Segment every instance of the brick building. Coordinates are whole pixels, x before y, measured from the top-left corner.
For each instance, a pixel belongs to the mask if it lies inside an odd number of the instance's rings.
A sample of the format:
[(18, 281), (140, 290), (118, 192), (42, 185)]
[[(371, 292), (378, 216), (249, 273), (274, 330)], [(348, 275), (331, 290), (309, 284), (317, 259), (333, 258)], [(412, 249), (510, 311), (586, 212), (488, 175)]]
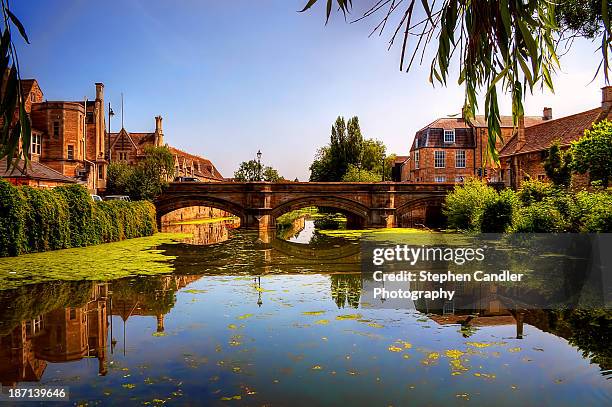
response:
[[(31, 159), (31, 165), (19, 170), (7, 171), (6, 164), (0, 166), (0, 176), (15, 184), (42, 187), (49, 187), (78, 182), (86, 186), (90, 192), (97, 193), (105, 190), (108, 164), (112, 161), (121, 161), (134, 165), (145, 158), (145, 146), (164, 146), (161, 116), (157, 116), (155, 131), (148, 133), (128, 133), (123, 127), (119, 133), (110, 133), (106, 132), (104, 93), (104, 84), (95, 83), (95, 98), (91, 101), (52, 101), (44, 100), (44, 95), (36, 79), (23, 79), (21, 83), (26, 111), (30, 117), (32, 125), (32, 137), (30, 151), (24, 153)], [(175, 158), (175, 176), (185, 176), (196, 177), (203, 181), (220, 181), (224, 178), (208, 159), (182, 151), (173, 147), (169, 147)]]
[[(491, 182), (501, 182), (508, 176), (502, 169), (487, 158), (488, 154), (487, 145), (488, 135), (487, 124), (484, 116), (477, 116), (471, 124), (461, 117), (454, 118), (450, 117), (437, 119), (417, 132), (410, 150), (410, 158), (406, 163), (409, 168), (403, 172), (408, 176), (401, 181), (418, 182), (461, 182), (469, 177), (482, 177), (487, 179)], [(504, 140), (510, 139), (515, 132), (512, 117), (508, 116), (501, 116), (501, 129)], [(524, 117), (525, 126), (532, 126), (551, 119), (550, 110), (545, 110), (543, 117)], [(502, 146), (502, 142), (498, 140), (497, 145), (498, 151)]]
[(174, 177), (182, 176), (199, 178), (201, 181), (214, 182), (223, 181), (222, 176), (210, 160), (196, 155), (190, 154), (174, 147), (164, 144), (164, 137), (162, 125), (162, 116), (155, 116), (155, 130), (152, 132), (127, 132), (124, 127), (118, 132), (109, 134), (110, 145), (109, 154), (109, 158), (111, 162), (124, 162), (131, 165), (135, 165), (141, 161), (147, 156), (145, 151), (147, 147), (154, 147), (167, 146), (173, 155), (175, 162), (175, 166)]
[(24, 152), (30, 159), (33, 165), (10, 172), (6, 171), (6, 167), (0, 168), (1, 176), (17, 184), (24, 184), (41, 187), (51, 187), (63, 184), (78, 182), (83, 183), (92, 191), (105, 187), (107, 162), (104, 157), (104, 136), (105, 132), (104, 111), (104, 84), (96, 83), (96, 98), (92, 101), (51, 101), (43, 100), (43, 93), (36, 79), (27, 79), (21, 81), (26, 113), (31, 117), (32, 135), (30, 151)]
[[(521, 129), (507, 143), (500, 152), (500, 159), (502, 167), (510, 174), (503, 180), (507, 185), (517, 189), (525, 179), (547, 180), (543, 164), (549, 148), (554, 142), (558, 142), (562, 149), (567, 149), (572, 142), (580, 138), (586, 129), (590, 128), (594, 122), (612, 118), (612, 86), (602, 87), (602, 99), (601, 106), (593, 109)], [(573, 175), (572, 185), (577, 188), (588, 186), (588, 175)]]

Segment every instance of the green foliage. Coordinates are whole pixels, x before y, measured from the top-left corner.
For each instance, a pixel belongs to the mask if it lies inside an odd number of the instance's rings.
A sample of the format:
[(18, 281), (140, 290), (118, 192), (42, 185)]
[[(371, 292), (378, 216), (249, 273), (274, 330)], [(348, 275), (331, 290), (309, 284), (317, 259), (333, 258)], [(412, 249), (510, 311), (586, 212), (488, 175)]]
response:
[(519, 191), (518, 192), (518, 196), (522, 204), (526, 206), (539, 202), (556, 195), (556, 191), (554, 187), (549, 183), (539, 181), (531, 180), (523, 182)]
[(514, 220), (515, 214), (519, 207), (519, 201), (514, 191), (508, 189), (501, 192), (494, 198), (484, 201), (483, 210), (480, 222), (481, 226), (480, 228), (482, 233), (504, 233), (510, 228)]
[(26, 201), (24, 196), (19, 189), (15, 187), (6, 181), (0, 179), (0, 256), (14, 256), (21, 253), (26, 244), (26, 237), (24, 227), (24, 217), (26, 213)]
[(136, 166), (131, 166), (124, 163), (111, 163), (107, 170), (107, 190), (108, 194), (113, 194), (128, 195), (134, 200), (152, 200), (162, 192), (174, 170), (174, 158), (168, 147), (156, 147), (150, 146), (145, 148), (145, 159)]
[(380, 182), (382, 178), (380, 174), (375, 172), (359, 168), (352, 164), (350, 164), (345, 174), (343, 175), (342, 180), (344, 182)]
[(582, 174), (589, 172), (591, 181), (599, 181), (606, 189), (612, 176), (612, 145), (612, 121), (604, 120), (600, 122), (593, 124), (592, 129), (585, 130), (585, 135), (578, 140), (572, 142), (571, 149), (573, 160), (572, 167), (573, 171)]
[(241, 163), (238, 169), (234, 173), (234, 177), (237, 181), (244, 182), (253, 182), (257, 181), (274, 182), (278, 182), (286, 180), (281, 176), (280, 176), (277, 170), (269, 166), (264, 166), (255, 160), (249, 160)]
[(559, 144), (557, 141), (549, 148), (547, 157), (543, 164), (545, 170), (548, 177), (555, 186), (566, 188), (570, 186), (571, 180), (571, 170), (572, 156), (571, 151), (562, 152)]
[(382, 180), (381, 172), (384, 171), (385, 178), (390, 180), (394, 156), (385, 157), (386, 147), (380, 140), (364, 139), (361, 132), (358, 118), (354, 117), (345, 122), (344, 117), (338, 117), (331, 130), (330, 143), (318, 150), (314, 160), (310, 167), (310, 181), (317, 182), (336, 182), (340, 181), (355, 182), (377, 182)]
[(130, 179), (134, 171), (133, 167), (123, 162), (111, 162), (107, 169), (107, 178), (106, 193), (110, 195), (123, 195), (127, 194), (128, 187), (130, 184)]
[(547, 233), (560, 232), (564, 231), (565, 223), (560, 213), (551, 200), (536, 202), (528, 206), (519, 209), (513, 228), (513, 232), (518, 233)]
[[(381, 1), (372, 0), (361, 5), (366, 11), (357, 20), (365, 19), (378, 14), (380, 18), (373, 31), (382, 34), (387, 28), (391, 31), (390, 46), (400, 42), (399, 69), (409, 71), (415, 60), (422, 61), (424, 55), (434, 55), (430, 65), (430, 82), (446, 85), (452, 68), (458, 67), (458, 83), (464, 86), (465, 93), (463, 113), (468, 120), (474, 119), (483, 92), (485, 116), (488, 124), (488, 153), (497, 162), (496, 140), (501, 140), (500, 115), (498, 105), (498, 91), (510, 95), (515, 125), (523, 114), (523, 101), (526, 92), (541, 86), (553, 90), (553, 74), (560, 66), (556, 51), (564, 40), (570, 45), (574, 36), (601, 37), (601, 62), (597, 71), (601, 69), (607, 82), (609, 73), (609, 56), (612, 49), (612, 25), (610, 21), (609, 1), (593, 0), (533, 1), (485, 0), (474, 1), (435, 0)], [(352, 10), (353, 2), (349, 0), (326, 0), (327, 20), (335, 8), (345, 15)], [(303, 12), (313, 7), (320, 0), (307, 0)]]
[(142, 201), (135, 202), (115, 201), (94, 203), (84, 187), (77, 185), (58, 187), (51, 190), (42, 190), (29, 187), (16, 187), (0, 179), (0, 256), (14, 256), (25, 253), (40, 252), (65, 248), (85, 246), (150, 235), (156, 232), (156, 221), (155, 208), (150, 202)]
[(606, 233), (612, 232), (612, 193), (605, 191), (591, 192), (583, 191), (576, 194), (577, 209), (578, 215), (581, 219), (580, 226), (580, 231), (595, 233), (597, 232)]
[(457, 185), (453, 191), (447, 195), (443, 210), (443, 214), (447, 217), (449, 227), (457, 230), (474, 231), (480, 230), (480, 223), (486, 202), (495, 201), (498, 197), (497, 192), (480, 180), (474, 179), (469, 179), (462, 185)]
[(1, 120), (0, 131), (0, 159), (6, 159), (8, 168), (17, 168), (19, 160), (24, 160), (23, 168), (28, 164), (28, 154), (23, 153), (30, 151), (31, 139), (31, 122), (25, 107), (26, 102), (22, 90), (18, 58), (12, 38), (12, 30), (17, 30), (26, 43), (30, 43), (23, 25), (19, 20), (10, 10), (9, 2), (2, 1), (3, 30), (0, 39), (0, 70), (3, 74), (0, 78), (0, 116)]

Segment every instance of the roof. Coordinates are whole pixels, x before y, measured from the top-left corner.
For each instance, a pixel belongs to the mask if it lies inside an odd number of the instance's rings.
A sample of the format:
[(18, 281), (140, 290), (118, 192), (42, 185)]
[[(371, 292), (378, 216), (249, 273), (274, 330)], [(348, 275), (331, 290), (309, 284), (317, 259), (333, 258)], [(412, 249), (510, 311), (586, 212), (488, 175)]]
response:
[(396, 156), (394, 160), (394, 163), (397, 163), (402, 164), (409, 160), (410, 157), (408, 156)]
[(500, 156), (509, 156), (515, 154), (521, 154), (540, 151), (548, 149), (557, 140), (561, 146), (567, 146), (573, 141), (578, 139), (584, 134), (584, 130), (590, 128), (593, 123), (609, 115), (611, 110), (604, 112), (601, 107), (557, 119), (547, 121), (538, 125), (525, 128), (525, 143), (521, 148), (517, 150), (518, 136), (514, 135), (508, 142), (500, 152)]
[(194, 168), (194, 172), (196, 176), (221, 180), (223, 180), (223, 177), (210, 160), (200, 156), (188, 153), (184, 151), (174, 147), (168, 146), (171, 152), (176, 156), (180, 158), (188, 160), (194, 162), (200, 162), (200, 169)]
[(77, 183), (75, 178), (68, 177), (57, 171), (45, 165), (35, 161), (30, 161), (28, 166), (22, 171), (22, 168), (18, 168), (11, 171), (7, 169), (7, 161), (4, 159), (0, 161), (0, 177), (7, 178), (22, 178), (40, 180), (55, 181), (67, 183)]
[[(472, 121), (472, 125), (468, 124), (462, 117), (452, 117), (438, 118), (426, 126), (419, 130), (419, 132), (430, 128), (440, 128), (445, 130), (449, 130), (461, 128), (479, 127), (488, 127), (485, 116), (481, 115), (477, 115)], [(528, 127), (541, 123), (545, 121), (544, 117), (534, 116), (525, 116), (525, 126)], [(514, 127), (513, 118), (512, 116), (500, 116), (501, 127), (511, 128)]]

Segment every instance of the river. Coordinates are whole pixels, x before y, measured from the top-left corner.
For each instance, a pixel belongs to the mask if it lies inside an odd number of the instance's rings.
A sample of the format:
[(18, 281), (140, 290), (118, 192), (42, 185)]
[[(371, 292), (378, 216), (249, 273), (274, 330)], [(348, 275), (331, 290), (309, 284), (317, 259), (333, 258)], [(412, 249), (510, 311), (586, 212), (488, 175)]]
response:
[[(593, 324), (602, 318), (593, 311), (556, 313), (549, 311), (528, 311), (520, 335), (513, 315), (500, 313), (474, 318), (450, 312), (436, 314), (424, 309), (378, 308), (363, 300), (359, 259), (359, 236), (347, 238), (319, 234), (311, 221), (287, 240), (236, 229), (232, 220), (224, 222), (172, 225), (151, 244), (132, 243), (130, 251), (120, 244), (66, 251), (64, 267), (84, 268), (59, 279), (48, 253), (0, 261), (0, 344), (0, 380), (3, 386), (25, 385), (68, 386), (71, 404), (108, 405), (305, 405), (471, 405), (522, 406), (530, 405), (587, 406), (612, 404), (610, 326)], [(81, 279), (88, 270), (108, 267), (110, 276), (130, 276), (102, 281)], [(21, 284), (19, 278), (34, 272), (45, 274), (37, 284)], [(122, 267), (137, 256), (136, 268)], [(140, 275), (148, 269), (160, 271), (160, 275)], [(104, 252), (104, 260), (94, 260)]]

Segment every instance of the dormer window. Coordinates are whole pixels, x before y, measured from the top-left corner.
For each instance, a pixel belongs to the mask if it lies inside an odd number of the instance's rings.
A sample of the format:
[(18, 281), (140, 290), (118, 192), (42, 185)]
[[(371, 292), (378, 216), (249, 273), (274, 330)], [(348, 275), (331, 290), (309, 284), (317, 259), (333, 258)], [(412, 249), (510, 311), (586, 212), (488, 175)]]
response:
[(419, 148), (419, 137), (417, 137), (419, 136), (415, 137), (415, 149)]
[(444, 130), (444, 143), (448, 143), (451, 144), (455, 143), (455, 130), (453, 129), (449, 130)]

